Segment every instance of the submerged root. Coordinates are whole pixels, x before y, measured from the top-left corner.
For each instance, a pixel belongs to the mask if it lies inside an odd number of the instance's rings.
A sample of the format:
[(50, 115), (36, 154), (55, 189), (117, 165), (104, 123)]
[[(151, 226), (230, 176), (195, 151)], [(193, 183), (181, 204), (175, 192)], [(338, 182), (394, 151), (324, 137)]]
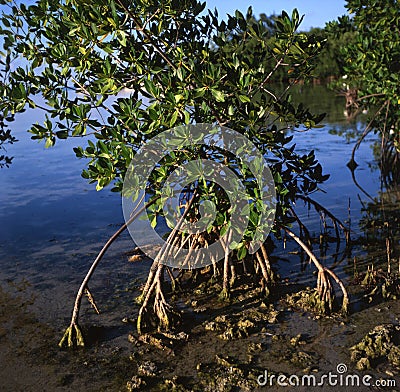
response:
[(58, 344), (60, 348), (66, 347), (70, 348), (77, 347), (84, 347), (85, 345), (83, 335), (80, 328), (78, 324), (71, 324), (66, 330), (62, 338)]

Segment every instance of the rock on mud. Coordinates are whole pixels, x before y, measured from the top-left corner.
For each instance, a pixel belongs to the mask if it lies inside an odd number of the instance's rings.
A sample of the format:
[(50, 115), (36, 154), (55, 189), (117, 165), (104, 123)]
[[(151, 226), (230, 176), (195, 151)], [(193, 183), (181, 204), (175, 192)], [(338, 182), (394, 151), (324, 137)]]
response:
[(350, 348), (351, 354), (351, 360), (356, 363), (357, 369), (362, 370), (370, 369), (371, 368), (386, 360), (394, 366), (400, 369), (400, 326), (389, 324), (385, 324), (383, 325), (379, 325), (374, 328), (357, 344)]

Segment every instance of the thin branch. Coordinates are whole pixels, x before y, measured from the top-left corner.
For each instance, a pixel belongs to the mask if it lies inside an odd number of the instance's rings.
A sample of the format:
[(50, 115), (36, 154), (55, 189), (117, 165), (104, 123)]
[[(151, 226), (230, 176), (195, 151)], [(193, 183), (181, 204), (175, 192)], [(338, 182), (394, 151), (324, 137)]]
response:
[[(312, 199), (308, 196), (304, 196), (299, 194), (295, 196), (309, 203), (313, 204), (313, 205), (318, 212), (322, 211), (323, 212), (331, 219), (337, 229), (336, 224), (338, 224), (339, 225), (345, 234), (346, 238), (347, 242), (348, 241), (349, 229), (336, 217), (327, 209), (320, 204), (316, 201)], [(336, 229), (336, 231), (338, 237), (338, 233)]]
[(355, 158), (354, 160), (356, 150), (358, 149), (361, 143), (371, 130), (371, 127), (373, 122), (376, 118), (378, 115), (387, 104), (388, 101), (385, 101), (383, 105), (378, 109), (364, 130), (363, 134), (361, 136), (358, 140), (354, 147), (352, 152), (351, 161), (349, 162), (355, 162)]
[(379, 93), (375, 94), (370, 94), (359, 98), (358, 97), (356, 101), (360, 101), (364, 99), (366, 99), (372, 97), (383, 96), (386, 94), (382, 93)]
[(140, 25), (140, 24), (136, 18), (125, 6), (122, 2), (121, 0), (117, 0), (117, 2), (129, 17), (131, 17), (134, 22), (136, 26), (136, 30), (142, 34), (148, 39), (151, 44), (164, 60), (171, 68), (176, 69), (176, 66), (168, 59), (164, 53), (154, 41), (152, 38), (144, 28), (144, 27)]

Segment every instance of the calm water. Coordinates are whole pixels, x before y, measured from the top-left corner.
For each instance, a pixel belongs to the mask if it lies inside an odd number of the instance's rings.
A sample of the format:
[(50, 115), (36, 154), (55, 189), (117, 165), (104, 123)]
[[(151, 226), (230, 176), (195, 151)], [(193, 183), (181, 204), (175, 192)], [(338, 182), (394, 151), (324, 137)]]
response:
[[(45, 149), (44, 145), (31, 140), (26, 132), (28, 121), (41, 118), (37, 112), (31, 110), (11, 124), (15, 135), (20, 141), (8, 148), (8, 153), (15, 157), (10, 169), (0, 169), (0, 276), (2, 284), (19, 286), (25, 282), (35, 294), (37, 308), (46, 307), (47, 311), (42, 317), (63, 322), (69, 315), (74, 294), (81, 279), (101, 246), (123, 221), (120, 196), (107, 191), (98, 192), (79, 175), (86, 162), (75, 158), (72, 148), (80, 144), (85, 145), (85, 139), (75, 139), (57, 142), (55, 148)], [(328, 112), (323, 128), (294, 134), (299, 153), (313, 148), (325, 171), (332, 176), (322, 187), (323, 191), (312, 196), (343, 221), (350, 222), (356, 238), (361, 233), (358, 222), (362, 215), (362, 204), (368, 202), (368, 198), (353, 182), (350, 170), (346, 167), (355, 140), (348, 142), (344, 138), (331, 133), (332, 129), (339, 131), (363, 130), (362, 119), (355, 122), (348, 122), (343, 113), (344, 100), (321, 86), (303, 87), (297, 89), (294, 99), (302, 101), (316, 112)], [(116, 288), (121, 287), (139, 277), (143, 278), (149, 266), (148, 262), (140, 264), (129, 264), (125, 253), (134, 246), (129, 236), (125, 234), (109, 251), (92, 284), (98, 289), (100, 296), (111, 300)], [(372, 135), (361, 146), (357, 154), (358, 167), (355, 175), (367, 193), (374, 197), (380, 193), (379, 173), (375, 168), (372, 146), (375, 139)], [(285, 261), (279, 265), (281, 274), (298, 274), (297, 279), (306, 279), (307, 274), (301, 272), (299, 259), (290, 259), (286, 251), (276, 251)], [(300, 208), (300, 216), (311, 228), (313, 232), (318, 232), (320, 225), (318, 214)], [(363, 258), (368, 253), (365, 248), (355, 247), (352, 254)], [(349, 259), (347, 257), (337, 268), (338, 273), (343, 276)], [(329, 266), (333, 260), (331, 255), (324, 260)]]

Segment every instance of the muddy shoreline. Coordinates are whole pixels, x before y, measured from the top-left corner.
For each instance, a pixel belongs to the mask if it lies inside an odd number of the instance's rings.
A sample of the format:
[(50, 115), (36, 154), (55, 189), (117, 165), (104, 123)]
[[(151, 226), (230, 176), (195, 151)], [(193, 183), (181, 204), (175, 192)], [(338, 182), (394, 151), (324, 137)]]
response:
[[(117, 299), (110, 298), (103, 303), (104, 314), (97, 318), (85, 305), (82, 320), (82, 325), (88, 339), (86, 348), (78, 350), (60, 350), (57, 345), (64, 326), (42, 321), (40, 315), (35, 314), (35, 300), (40, 302), (39, 293), (34, 294), (30, 285), (3, 284), (0, 294), (0, 354), (0, 374), (3, 391), (124, 391), (128, 390), (225, 391), (280, 390), (278, 386), (257, 388), (257, 378), (266, 370), (271, 374), (302, 375), (313, 374), (317, 377), (336, 370), (338, 364), (346, 364), (349, 374), (370, 374), (375, 379), (393, 379), (400, 386), (399, 369), (385, 361), (361, 373), (350, 359), (349, 348), (356, 344), (377, 324), (399, 324), (400, 304), (396, 301), (380, 302), (351, 314), (348, 318), (334, 317), (320, 317), (291, 307), (277, 298), (271, 305), (257, 295), (257, 289), (248, 288), (233, 293), (233, 301), (229, 304), (217, 300), (212, 292), (206, 295), (195, 290), (180, 297), (178, 305), (185, 310), (184, 323), (181, 327), (182, 335), (149, 334), (151, 340), (138, 337), (133, 321), (138, 310), (131, 297), (138, 293), (138, 286), (126, 286), (125, 290), (117, 289), (119, 306), (107, 308)], [(325, 386), (323, 390), (350, 390), (345, 388)], [(376, 388), (361, 387), (357, 390), (380, 390)], [(299, 386), (295, 390), (308, 390)]]

